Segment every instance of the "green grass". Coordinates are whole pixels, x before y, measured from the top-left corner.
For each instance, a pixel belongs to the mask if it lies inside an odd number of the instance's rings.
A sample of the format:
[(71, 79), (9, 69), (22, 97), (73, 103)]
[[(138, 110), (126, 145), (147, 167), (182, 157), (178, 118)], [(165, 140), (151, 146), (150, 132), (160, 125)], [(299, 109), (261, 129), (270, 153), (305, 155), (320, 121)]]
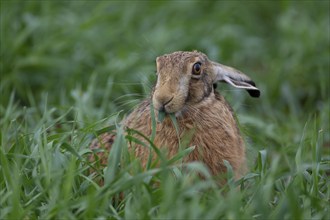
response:
[[(320, 1), (207, 2), (191, 1), (167, 2), (101, 1), (97, 3), (79, 1), (55, 3), (48, 1), (1, 1), (1, 26), (0, 137), (0, 219), (206, 219), (330, 219), (330, 146), (329, 117), (330, 113), (329, 42), (329, 1)], [(181, 160), (190, 150), (181, 151), (173, 160), (163, 160), (163, 152), (157, 152), (150, 142), (151, 152), (159, 155), (160, 166), (150, 163), (147, 170), (142, 170), (139, 159), (134, 157), (127, 148), (127, 141), (136, 141), (130, 132), (127, 136), (118, 123), (122, 117), (148, 95), (155, 79), (155, 56), (178, 50), (194, 50), (204, 51), (211, 59), (243, 70), (256, 82), (262, 93), (260, 99), (251, 99), (245, 91), (237, 91), (222, 83), (217, 88), (232, 105), (236, 113), (247, 144), (249, 171), (239, 181), (234, 181), (230, 172), (225, 176), (227, 184), (220, 188), (202, 163), (181, 164)], [(96, 134), (117, 129), (117, 138), (110, 155), (108, 167), (90, 175), (89, 169), (99, 167), (87, 161), (90, 151), (88, 146)], [(104, 186), (97, 185), (100, 178), (105, 178)], [(202, 181), (197, 174), (202, 172), (205, 177)]]

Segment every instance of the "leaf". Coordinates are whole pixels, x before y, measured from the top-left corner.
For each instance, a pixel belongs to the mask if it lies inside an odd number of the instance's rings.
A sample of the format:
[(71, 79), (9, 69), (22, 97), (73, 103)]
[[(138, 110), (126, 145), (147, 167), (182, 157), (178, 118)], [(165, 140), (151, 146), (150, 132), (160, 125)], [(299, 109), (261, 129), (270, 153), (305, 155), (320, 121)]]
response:
[(165, 117), (165, 112), (160, 111), (159, 113), (158, 111), (158, 122), (163, 122), (163, 121)]

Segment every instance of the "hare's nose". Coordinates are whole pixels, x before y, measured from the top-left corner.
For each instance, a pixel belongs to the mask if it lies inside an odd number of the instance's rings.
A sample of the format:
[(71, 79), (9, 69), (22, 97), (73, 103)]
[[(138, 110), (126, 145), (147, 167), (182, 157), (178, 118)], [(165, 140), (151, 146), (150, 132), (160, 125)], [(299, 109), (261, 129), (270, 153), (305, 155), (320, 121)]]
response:
[(172, 101), (174, 97), (173, 96), (161, 95), (158, 93), (154, 94), (153, 100), (153, 104), (155, 109), (161, 112), (166, 112), (166, 106)]
[(166, 100), (166, 101), (161, 102), (163, 103), (159, 103), (161, 104), (159, 109), (157, 110), (161, 112), (166, 112), (166, 108), (165, 108), (167, 104), (169, 104), (173, 99), (173, 97), (171, 97), (171, 98)]

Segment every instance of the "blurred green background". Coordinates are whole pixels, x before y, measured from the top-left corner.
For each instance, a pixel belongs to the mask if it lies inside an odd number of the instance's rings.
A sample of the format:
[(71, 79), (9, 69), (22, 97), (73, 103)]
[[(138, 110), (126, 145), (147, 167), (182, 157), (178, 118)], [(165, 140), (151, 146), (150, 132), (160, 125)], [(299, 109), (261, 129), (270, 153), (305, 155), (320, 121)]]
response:
[[(0, 49), (1, 78), (0, 83), (0, 124), (1, 128), (0, 171), (0, 197), (1, 219), (10, 216), (17, 219), (65, 217), (71, 219), (82, 209), (81, 219), (93, 218), (97, 216), (116, 217), (114, 209), (108, 210), (113, 194), (128, 190), (135, 200), (127, 200), (124, 206), (114, 206), (121, 216), (134, 216), (137, 211), (148, 219), (159, 206), (163, 208), (158, 216), (177, 218), (193, 216), (198, 219), (206, 215), (234, 219), (250, 218), (257, 219), (273, 218), (284, 219), (318, 218), (328, 219), (330, 142), (329, 123), (330, 107), (329, 48), (330, 30), (329, 1), (104, 1), (11, 1), (1, 0)], [(184, 191), (189, 189), (180, 178), (172, 183), (166, 180), (165, 188), (153, 189), (137, 178), (138, 182), (130, 181), (131, 186), (120, 185), (124, 188), (100, 188), (85, 171), (91, 167), (83, 158), (89, 153), (88, 146), (97, 130), (114, 122), (112, 115), (122, 111), (126, 113), (148, 95), (155, 80), (155, 57), (178, 50), (199, 50), (208, 55), (210, 59), (243, 71), (253, 79), (261, 91), (261, 97), (257, 99), (251, 98), (246, 91), (237, 90), (223, 83), (218, 85), (218, 89), (234, 108), (247, 143), (250, 173), (245, 176), (244, 181), (251, 186), (239, 192), (235, 190), (223, 199), (221, 191), (214, 199), (204, 200), (200, 198), (201, 194), (193, 192), (189, 200)], [(126, 172), (118, 179), (125, 183)], [(148, 193), (139, 194), (147, 186)], [(191, 184), (199, 189), (198, 182)], [(171, 180), (170, 174), (164, 178)]]

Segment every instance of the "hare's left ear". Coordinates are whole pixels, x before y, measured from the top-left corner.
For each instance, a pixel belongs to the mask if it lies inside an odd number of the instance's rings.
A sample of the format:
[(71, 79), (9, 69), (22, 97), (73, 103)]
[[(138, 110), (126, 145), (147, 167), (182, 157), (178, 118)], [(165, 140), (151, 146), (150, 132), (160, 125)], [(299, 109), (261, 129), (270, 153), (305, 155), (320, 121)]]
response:
[(237, 88), (246, 89), (250, 95), (250, 96), (255, 97), (259, 97), (260, 95), (260, 91), (256, 86), (255, 84), (248, 76), (241, 72), (231, 67), (226, 66), (215, 62), (212, 62), (213, 66), (213, 70), (215, 75), (215, 83), (220, 81), (221, 82), (225, 82)]

